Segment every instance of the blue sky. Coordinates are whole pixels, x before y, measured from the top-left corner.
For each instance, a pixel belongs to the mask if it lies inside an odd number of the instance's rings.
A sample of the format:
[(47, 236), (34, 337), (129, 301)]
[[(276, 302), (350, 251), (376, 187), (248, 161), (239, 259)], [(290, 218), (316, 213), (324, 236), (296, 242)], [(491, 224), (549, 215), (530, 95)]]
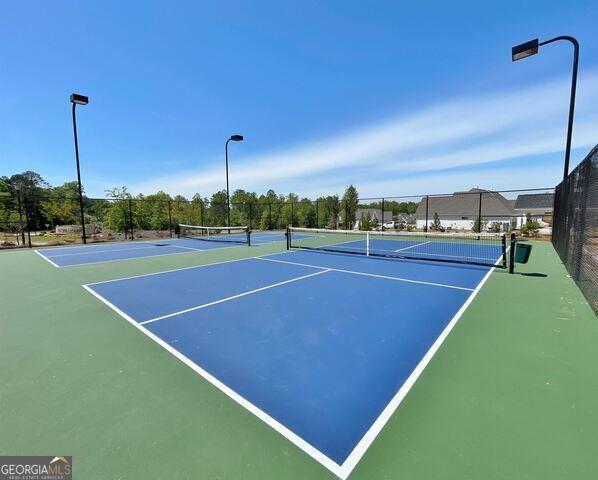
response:
[(230, 148), (231, 189), (291, 191), (310, 197), (342, 191), (347, 184), (354, 183), (363, 197), (449, 192), (475, 186), (498, 189), (554, 186), (561, 179), (572, 49), (566, 42), (543, 47), (537, 56), (512, 64), (510, 46), (537, 37), (545, 39), (564, 34), (574, 35), (581, 43), (580, 73), (572, 161), (575, 166), (598, 140), (598, 5), (597, 1), (489, 2), (265, 2), (257, 0), (244, 2), (93, 2), (39, 1), (5, 2), (0, 17), (0, 119), (0, 176), (34, 169), (55, 185), (75, 178), (69, 93), (78, 92), (90, 96), (90, 104), (78, 110), (80, 149), (84, 185), (88, 195), (103, 196), (105, 189), (126, 184), (134, 193), (209, 194), (224, 187), (224, 141), (233, 133), (243, 134), (247, 140)]

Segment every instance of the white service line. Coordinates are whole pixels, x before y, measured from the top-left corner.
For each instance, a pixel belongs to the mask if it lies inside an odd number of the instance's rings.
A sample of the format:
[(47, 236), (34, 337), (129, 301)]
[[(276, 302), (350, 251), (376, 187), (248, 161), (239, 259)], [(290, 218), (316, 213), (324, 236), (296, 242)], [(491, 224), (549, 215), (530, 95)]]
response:
[(218, 300), (183, 310), (165, 315), (141, 322), (139, 323), (142, 325), (162, 320), (183, 314), (194, 311), (242, 297), (262, 291), (287, 284), (318, 275), (329, 272), (332, 269), (325, 269), (320, 271), (280, 282), (262, 287)]
[(203, 249), (188, 247), (167, 243), (160, 245), (159, 246), (155, 245), (157, 247), (168, 246), (170, 247), (182, 249), (194, 251), (204, 251)]
[[(166, 274), (179, 271), (186, 270), (202, 268), (217, 265), (245, 261), (260, 257), (246, 257), (244, 258), (228, 260), (215, 262), (199, 265), (176, 268), (157, 272), (136, 275), (108, 280), (99, 281), (86, 284), (86, 285), (91, 286), (99, 284), (116, 282), (150, 276), (154, 276)], [(264, 254), (267, 255), (274, 255), (272, 254)]]
[(332, 271), (350, 274), (384, 279), (410, 283), (427, 285), (431, 286), (447, 288), (468, 291), (472, 291), (475, 289), (432, 282), (413, 280), (400, 277), (396, 277), (376, 274), (367, 273), (329, 267), (325, 267), (301, 263), (261, 257), (253, 257), (256, 259), (266, 261), (275, 262), (321, 269), (325, 269), (328, 271)]
[(395, 250), (393, 251), (398, 252), (406, 250), (413, 248), (431, 243), (431, 241), (427, 241), (425, 242), (419, 243), (415, 245), (410, 246)]

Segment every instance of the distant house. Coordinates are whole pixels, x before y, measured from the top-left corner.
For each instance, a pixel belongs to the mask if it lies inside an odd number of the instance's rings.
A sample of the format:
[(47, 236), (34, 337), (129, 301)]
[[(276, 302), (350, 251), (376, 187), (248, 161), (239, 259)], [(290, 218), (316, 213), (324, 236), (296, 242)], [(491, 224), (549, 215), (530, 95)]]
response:
[(377, 222), (378, 226), (385, 222), (393, 220), (400, 223), (404, 223), (410, 225), (415, 225), (416, 223), (415, 216), (407, 213), (400, 213), (393, 215), (390, 210), (384, 210), (383, 221), (381, 221), (382, 215), (382, 210), (374, 208), (358, 208), (356, 212), (356, 222), (353, 228), (355, 229), (359, 229), (359, 223), (361, 218), (369, 213), (372, 222)]
[(539, 223), (541, 227), (552, 225), (552, 219), (554, 203), (554, 193), (541, 193), (539, 194), (527, 194), (519, 195), (515, 202), (514, 209), (517, 216), (517, 229), (524, 225), (528, 217)]
[(393, 220), (391, 211), (384, 211), (384, 215), (382, 215), (382, 210), (374, 208), (357, 208), (355, 217), (356, 222), (353, 228), (355, 229), (359, 229), (359, 223), (361, 218), (369, 213), (372, 222), (377, 222), (378, 225), (380, 225), (384, 222)]
[(399, 213), (395, 215), (393, 215), (393, 219), (398, 222), (400, 223), (404, 223), (408, 225), (416, 225), (416, 218), (414, 214), (403, 213)]
[(422, 229), (431, 225), (434, 220), (434, 215), (437, 214), (442, 228), (450, 230), (471, 230), (479, 215), (481, 198), (481, 212), (483, 221), (489, 223), (499, 223), (502, 231), (508, 231), (516, 227), (516, 216), (514, 208), (515, 201), (506, 199), (499, 193), (477, 188), (473, 188), (466, 192), (456, 192), (448, 196), (432, 196), (422, 199), (415, 213), (417, 228)]

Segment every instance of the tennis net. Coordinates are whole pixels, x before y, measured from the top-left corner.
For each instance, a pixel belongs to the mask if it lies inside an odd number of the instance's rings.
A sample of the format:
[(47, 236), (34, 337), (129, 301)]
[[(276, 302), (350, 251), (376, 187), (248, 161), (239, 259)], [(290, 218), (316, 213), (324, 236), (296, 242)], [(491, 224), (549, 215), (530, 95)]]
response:
[(250, 231), (249, 227), (245, 226), (217, 227), (202, 226), (179, 224), (178, 228), (179, 232), (179, 238), (187, 238), (206, 241), (227, 242), (250, 245)]
[(288, 227), (287, 232), (287, 249), (297, 248), (371, 256), (414, 259), (459, 263), (506, 268), (507, 264), (506, 251), (506, 239), (504, 234), (478, 233), (438, 233), (381, 231), (383, 232), (315, 229)]

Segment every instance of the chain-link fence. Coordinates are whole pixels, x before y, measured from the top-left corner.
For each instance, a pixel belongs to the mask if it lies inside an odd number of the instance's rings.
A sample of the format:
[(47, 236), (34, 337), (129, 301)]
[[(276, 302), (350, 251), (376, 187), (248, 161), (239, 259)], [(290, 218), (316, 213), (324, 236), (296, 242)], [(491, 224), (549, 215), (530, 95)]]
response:
[[(274, 196), (270, 199), (247, 202), (232, 202), (230, 206), (230, 225), (247, 225), (253, 230), (281, 230), (289, 226), (314, 228), (377, 230), (434, 231), (473, 231), (512, 232), (542, 238), (550, 238), (554, 192), (549, 189), (493, 191), (476, 189), (448, 194), (365, 198), (352, 200), (340, 199), (336, 196), (321, 197), (316, 200), (298, 199), (291, 201)], [(179, 224), (214, 226), (226, 226), (228, 221), (227, 202), (209, 202), (198, 197), (192, 200), (160, 194), (142, 198), (129, 197), (104, 199), (83, 198), (83, 207), (86, 242), (97, 242), (169, 238), (175, 236)], [(83, 238), (79, 198), (54, 195), (40, 195), (23, 198), (16, 194), (0, 198), (0, 238), (4, 247), (27, 245), (38, 246), (80, 243)]]
[(594, 311), (598, 315), (598, 144), (589, 154), (556, 188), (554, 218), (554, 226), (552, 240), (554, 246), (569, 273), (584, 294)]

